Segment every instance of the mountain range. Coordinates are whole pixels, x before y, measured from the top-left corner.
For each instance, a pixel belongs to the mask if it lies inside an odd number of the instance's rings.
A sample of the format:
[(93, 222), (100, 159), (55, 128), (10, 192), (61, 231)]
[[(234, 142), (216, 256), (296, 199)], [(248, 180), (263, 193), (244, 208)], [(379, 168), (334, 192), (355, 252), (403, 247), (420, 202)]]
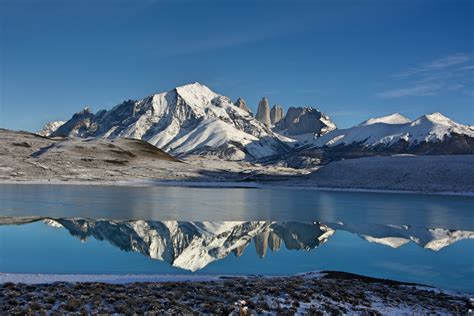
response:
[(48, 132), (46, 136), (91, 137), (114, 138), (124, 137), (142, 139), (176, 156), (187, 155), (213, 155), (232, 160), (251, 160), (288, 151), (289, 148), (279, 135), (275, 134), (271, 129), (257, 120), (247, 111), (238, 107), (228, 98), (215, 93), (205, 86), (198, 83), (194, 83), (176, 88), (168, 92), (151, 95), (143, 99), (126, 101), (116, 106), (109, 111), (103, 110), (93, 114), (88, 107), (73, 115), (71, 119), (55, 129)]
[(376, 155), (413, 154), (474, 154), (474, 127), (456, 123), (440, 113), (425, 114), (413, 121), (397, 113), (382, 117), (369, 119), (353, 127), (339, 130), (327, 115), (312, 107), (290, 107), (285, 115), (281, 105), (274, 105), (270, 110), (268, 98), (264, 98), (260, 101), (255, 118), (243, 98), (239, 98), (235, 103), (229, 98), (216, 93), (198, 82), (178, 87), (170, 91), (151, 95), (143, 99), (126, 101), (109, 110), (103, 110), (93, 113), (88, 107), (78, 112), (65, 122), (50, 122), (39, 133), (47, 137), (114, 138), (132, 138), (144, 140), (177, 157), (202, 156), (215, 156), (228, 160), (274, 163), (284, 161), (288, 167), (304, 167), (322, 164), (336, 160)]

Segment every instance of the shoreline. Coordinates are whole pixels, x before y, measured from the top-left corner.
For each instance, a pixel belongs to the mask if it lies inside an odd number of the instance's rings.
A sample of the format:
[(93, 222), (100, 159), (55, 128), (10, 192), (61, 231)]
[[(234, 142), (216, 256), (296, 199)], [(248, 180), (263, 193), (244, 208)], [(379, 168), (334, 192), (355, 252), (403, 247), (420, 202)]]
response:
[(285, 189), (304, 190), (325, 191), (344, 192), (367, 193), (413, 194), (432, 195), (442, 195), (463, 196), (474, 197), (474, 192), (466, 191), (425, 191), (409, 190), (375, 189), (344, 187), (328, 187), (306, 186), (304, 183), (284, 184), (280, 182), (276, 184), (270, 184), (271, 181), (264, 182), (252, 181), (247, 182), (235, 181), (208, 181), (204, 180), (190, 181), (168, 180), (138, 180), (99, 181), (79, 180), (68, 181), (56, 180), (22, 180), (18, 181), (10, 180), (0, 180), (0, 185), (5, 184), (18, 185), (51, 185), (106, 186), (137, 187), (178, 187), (197, 188), (248, 189)]
[[(59, 280), (48, 283), (29, 283), (0, 282), (0, 313), (11, 314), (11, 313), (36, 314), (40, 312), (48, 314), (52, 312), (61, 313), (111, 314), (148, 313), (161, 314), (165, 313), (178, 314), (222, 314), (239, 315), (243, 305), (250, 314), (305, 314), (319, 312), (331, 314), (428, 314), (434, 311), (443, 315), (466, 313), (474, 307), (474, 302), (472, 294), (451, 291), (428, 286), (376, 278), (336, 271), (322, 271), (285, 276), (186, 276), (152, 275), (137, 277), (137, 275), (124, 275), (119, 277), (121, 282), (110, 282), (119, 276), (111, 276), (104, 282), (105, 275), (79, 282)], [(19, 277), (13, 274), (0, 274), (0, 277), (11, 276)], [(38, 279), (41, 275), (29, 274), (28, 276)], [(89, 278), (93, 275), (81, 275)]]
[(207, 283), (222, 282), (230, 280), (241, 280), (262, 279), (266, 280), (277, 279), (290, 279), (294, 278), (313, 279), (319, 280), (324, 278), (337, 276), (337, 278), (350, 279), (402, 286), (411, 286), (416, 288), (462, 296), (474, 296), (474, 292), (470, 292), (458, 290), (442, 288), (436, 286), (397, 280), (374, 277), (342, 271), (322, 270), (315, 270), (301, 273), (276, 275), (268, 274), (253, 274), (249, 275), (243, 274), (159, 274), (116, 274), (62, 273), (18, 273), (0, 272), (0, 285), (8, 283), (34, 285), (39, 285), (61, 283), (99, 283), (123, 285), (138, 283), (190, 283), (194, 282)]
[[(159, 282), (203, 282), (218, 281), (231, 276), (219, 275), (197, 275), (175, 274), (177, 275), (169, 274), (71, 274), (67, 273), (63, 274), (57, 273), (0, 273), (0, 284), (9, 283), (38, 284), (44, 284), (60, 282), (73, 283), (84, 283), (95, 282), (113, 284), (124, 284), (142, 282), (158, 283)], [(237, 277), (246, 277), (244, 276), (234, 276)]]

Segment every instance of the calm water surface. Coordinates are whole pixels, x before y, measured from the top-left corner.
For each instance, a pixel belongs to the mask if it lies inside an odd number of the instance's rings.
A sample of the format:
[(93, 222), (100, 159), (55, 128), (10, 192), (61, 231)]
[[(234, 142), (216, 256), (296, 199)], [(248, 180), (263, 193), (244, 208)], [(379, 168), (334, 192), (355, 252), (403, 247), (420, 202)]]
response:
[(433, 285), (450, 289), (474, 292), (474, 197), (407, 194), (363, 193), (305, 190), (273, 189), (83, 186), (70, 185), (0, 185), (0, 272), (20, 273), (191, 274), (266, 274), (281, 275), (320, 270), (339, 270), (372, 276)]
[(216, 221), (247, 220), (284, 220), (337, 222), (393, 224), (457, 229), (474, 230), (474, 197), (413, 194), (351, 192), (324, 191), (293, 189), (218, 188), (156, 187), (87, 186), (69, 185), (21, 185), (0, 184), (0, 216), (22, 216), (35, 215), (42, 216), (153, 220)]

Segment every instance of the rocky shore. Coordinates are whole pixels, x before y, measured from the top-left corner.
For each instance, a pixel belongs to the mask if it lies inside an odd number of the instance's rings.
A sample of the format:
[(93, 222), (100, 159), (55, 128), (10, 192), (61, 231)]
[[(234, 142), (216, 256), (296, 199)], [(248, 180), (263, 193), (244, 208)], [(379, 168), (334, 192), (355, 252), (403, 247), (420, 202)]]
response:
[(290, 314), (305, 313), (317, 315), (354, 313), (364, 315), (393, 314), (458, 314), (465, 315), (473, 306), (473, 302), (468, 295), (455, 294), (430, 287), (387, 280), (371, 278), (342, 272), (323, 272), (284, 277), (223, 277), (216, 279), (193, 281), (151, 282), (134, 282), (122, 284), (90, 282), (61, 282), (38, 284), (15, 283), (7, 282), (0, 285), (0, 314), (26, 314), (51, 315), (67, 313), (96, 314), (129, 314), (134, 313), (151, 315), (160, 314), (188, 314), (192, 313), (215, 314)]

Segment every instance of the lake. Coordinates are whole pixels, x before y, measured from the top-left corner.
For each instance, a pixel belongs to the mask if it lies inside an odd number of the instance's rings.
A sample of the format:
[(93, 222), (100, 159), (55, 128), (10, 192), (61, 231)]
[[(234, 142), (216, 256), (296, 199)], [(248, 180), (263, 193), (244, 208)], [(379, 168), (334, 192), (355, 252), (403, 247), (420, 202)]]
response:
[(162, 186), (146, 187), (65, 185), (1, 184), (0, 189), (0, 272), (17, 273), (141, 274), (172, 274), (239, 275), (257, 274), (284, 275), (320, 270), (337, 270), (377, 277), (433, 285), (448, 289), (474, 292), (474, 197), (466, 196), (324, 191), (295, 189), (221, 188), (197, 188)]

